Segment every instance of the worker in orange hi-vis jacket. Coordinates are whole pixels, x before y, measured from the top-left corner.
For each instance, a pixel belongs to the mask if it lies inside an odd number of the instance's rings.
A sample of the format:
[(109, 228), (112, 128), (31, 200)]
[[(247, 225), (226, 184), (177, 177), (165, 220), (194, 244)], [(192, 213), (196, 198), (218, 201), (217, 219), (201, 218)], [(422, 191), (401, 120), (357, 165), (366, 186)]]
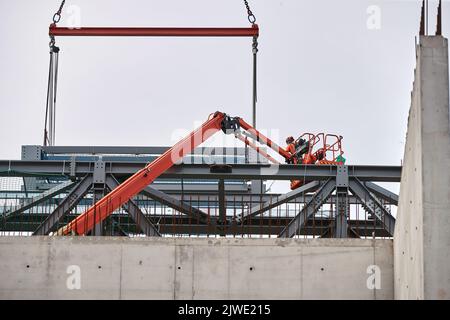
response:
[[(286, 140), (287, 147), (286, 147), (285, 151), (291, 154), (292, 156), (295, 155), (296, 151), (295, 139), (291, 136), (289, 136)], [(292, 191), (293, 190), (294, 190), (301, 186), (303, 183), (303, 181), (301, 180), (292, 180), (290, 186)], [(292, 157), (290, 163), (297, 164), (298, 164), (298, 160), (297, 157)]]
[[(291, 154), (292, 155), (294, 155), (296, 151), (295, 141), (293, 137), (291, 136), (289, 136), (286, 140), (287, 147), (286, 147), (285, 151)], [(293, 158), (291, 158), (294, 164), (297, 164), (297, 159)]]

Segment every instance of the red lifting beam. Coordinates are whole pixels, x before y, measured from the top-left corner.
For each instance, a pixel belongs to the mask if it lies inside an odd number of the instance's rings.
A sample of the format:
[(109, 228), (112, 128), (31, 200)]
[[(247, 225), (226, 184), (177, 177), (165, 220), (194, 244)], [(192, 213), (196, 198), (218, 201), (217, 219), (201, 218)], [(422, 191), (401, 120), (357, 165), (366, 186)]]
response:
[(105, 37), (103, 36), (132, 37), (259, 37), (259, 28), (256, 24), (249, 28), (183, 28), (147, 27), (143, 28), (123, 27), (94, 27), (72, 28), (58, 27), (54, 24), (51, 24), (49, 30), (49, 35), (54, 37), (61, 36), (86, 36), (91, 37), (96, 36)]
[(217, 112), (202, 125), (155, 160), (129, 178), (95, 204), (84, 213), (73, 220), (67, 225), (57, 231), (57, 235), (67, 235), (73, 232), (78, 235), (82, 235), (93, 229), (94, 226), (105, 219), (114, 211), (127, 202), (134, 196), (140, 192), (157, 178), (199, 145), (210, 137), (222, 128), (222, 122), (225, 116), (223, 113)]

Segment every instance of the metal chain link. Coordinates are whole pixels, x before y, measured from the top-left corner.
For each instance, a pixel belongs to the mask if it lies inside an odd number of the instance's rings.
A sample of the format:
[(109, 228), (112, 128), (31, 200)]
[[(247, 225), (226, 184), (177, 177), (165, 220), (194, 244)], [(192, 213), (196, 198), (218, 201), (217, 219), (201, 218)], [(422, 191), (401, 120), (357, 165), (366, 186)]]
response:
[(253, 40), (252, 46), (252, 50), (253, 54), (257, 54), (259, 52), (258, 45), (259, 45), (258, 41), (258, 37), (254, 37)]
[(62, 11), (64, 7), (66, 0), (62, 0), (62, 2), (58, 10), (54, 15), (53, 17), (53, 21), (55, 24), (60, 22), (61, 17), (62, 13)]
[[(62, 15), (62, 11), (64, 7), (66, 0), (62, 0), (62, 1), (58, 10), (53, 16), (53, 24), (55, 24), (55, 25), (60, 22)], [(55, 38), (54, 36), (50, 36), (50, 41), (49, 46), (51, 49), (52, 51), (55, 47)]]
[(247, 0), (244, 0), (244, 3), (247, 10), (248, 16), (248, 20), (251, 24), (255, 24), (256, 22), (256, 18), (251, 9)]
[[(254, 37), (253, 38), (252, 48), (253, 58), (253, 104), (252, 108), (253, 110), (253, 127), (256, 128), (256, 116), (257, 94), (257, 55), (259, 50), (258, 49), (258, 37), (256, 36)], [(254, 27), (256, 23), (256, 18), (251, 9), (247, 0), (244, 0), (244, 3), (247, 10), (248, 16), (248, 20)]]

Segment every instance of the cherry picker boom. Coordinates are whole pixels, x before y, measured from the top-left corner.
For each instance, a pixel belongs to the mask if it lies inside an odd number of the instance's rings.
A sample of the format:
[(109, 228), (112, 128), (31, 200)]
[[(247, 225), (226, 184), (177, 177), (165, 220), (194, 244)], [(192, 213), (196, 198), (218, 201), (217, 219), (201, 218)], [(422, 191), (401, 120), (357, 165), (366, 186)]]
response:
[[(242, 141), (273, 163), (280, 163), (250, 140), (256, 141), (270, 148), (286, 159), (286, 162), (292, 163), (292, 157), (298, 157), (298, 155), (290, 153), (265, 136), (239, 117), (233, 117), (221, 112), (216, 112), (208, 117), (207, 121), (152, 162), (148, 164), (125, 181), (96, 203), (85, 212), (57, 231), (56, 235), (68, 235), (72, 234), (83, 235), (93, 229), (95, 225), (103, 221), (115, 211), (135, 196), (176, 163), (202, 143), (206, 141), (218, 131), (222, 131), (226, 134), (234, 134), (236, 138)], [(309, 139), (308, 151), (304, 156), (309, 158), (320, 151), (323, 156), (321, 161), (325, 160), (327, 151), (335, 151), (335, 144), (329, 145), (325, 144), (326, 139), (316, 138), (324, 134), (320, 134)], [(319, 151), (314, 151), (313, 146), (317, 145), (317, 141), (324, 141), (324, 146), (319, 148)], [(327, 164), (336, 163), (328, 160)], [(340, 149), (340, 157), (343, 153)], [(338, 141), (340, 146), (340, 138)], [(296, 159), (295, 163), (299, 163)]]

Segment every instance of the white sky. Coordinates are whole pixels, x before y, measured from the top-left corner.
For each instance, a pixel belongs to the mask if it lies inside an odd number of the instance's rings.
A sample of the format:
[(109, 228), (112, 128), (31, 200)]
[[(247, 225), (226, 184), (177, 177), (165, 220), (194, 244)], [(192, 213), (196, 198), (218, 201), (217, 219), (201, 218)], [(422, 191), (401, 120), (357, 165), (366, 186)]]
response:
[[(383, 1), (347, 0), (343, 1), (249, 0), (260, 26), (258, 127), (267, 130), (269, 135), (282, 144), (288, 135), (297, 136), (304, 132), (327, 132), (344, 135), (344, 147), (349, 164), (399, 165), (403, 154), (415, 59), (414, 45), (419, 26), (420, 1)], [(173, 145), (176, 131), (190, 130), (212, 112), (219, 110), (251, 120), (251, 39), (77, 38), (59, 38), (56, 43), (61, 47), (56, 136), (56, 145)], [(19, 159), (21, 144), (42, 144), (48, 67), (48, 24), (60, 1), (55, 0), (0, 0), (0, 113), (1, 159)], [(67, 0), (66, 6), (76, 5), (81, 8), (81, 25), (86, 26), (247, 26), (246, 12), (241, 0), (126, 0)], [(369, 16), (366, 11), (371, 4), (381, 8), (381, 30), (368, 30), (366, 23)], [(445, 23), (450, 13), (450, 1), (444, 1), (444, 35), (450, 35), (449, 25)], [(435, 18), (435, 1), (430, 1), (430, 31), (434, 32)], [(67, 11), (59, 25), (67, 24)]]

